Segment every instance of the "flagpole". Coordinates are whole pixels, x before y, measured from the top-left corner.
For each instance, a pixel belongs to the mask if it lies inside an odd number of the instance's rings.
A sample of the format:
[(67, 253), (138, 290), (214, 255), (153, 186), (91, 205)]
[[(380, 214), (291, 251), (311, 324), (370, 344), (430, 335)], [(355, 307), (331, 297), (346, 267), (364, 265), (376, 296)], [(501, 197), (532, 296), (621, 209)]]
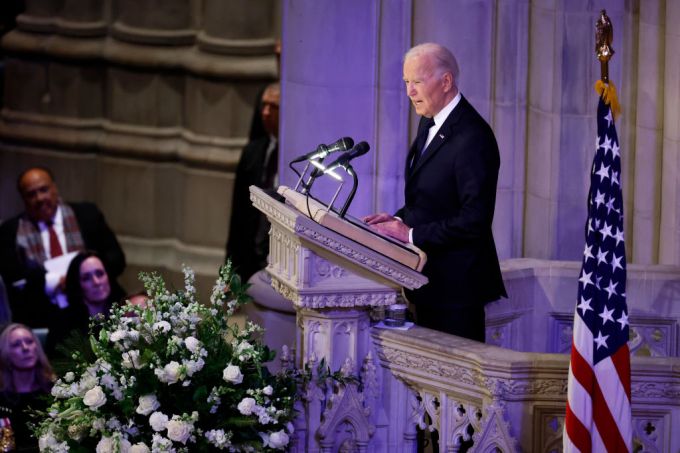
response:
[(601, 64), (601, 79), (594, 84), (599, 97), (597, 112), (597, 144), (589, 177), (590, 187), (588, 192), (585, 243), (574, 312), (572, 345), (568, 375), (567, 398), (563, 431), (563, 453), (633, 452), (633, 424), (631, 402), (630, 350), (627, 343), (630, 337), (628, 311), (626, 300), (626, 261), (624, 231), (621, 155), (615, 123), (620, 108), (613, 83), (609, 80), (608, 63), (614, 53), (611, 46), (613, 35), (611, 22), (603, 9), (596, 22), (596, 55)]

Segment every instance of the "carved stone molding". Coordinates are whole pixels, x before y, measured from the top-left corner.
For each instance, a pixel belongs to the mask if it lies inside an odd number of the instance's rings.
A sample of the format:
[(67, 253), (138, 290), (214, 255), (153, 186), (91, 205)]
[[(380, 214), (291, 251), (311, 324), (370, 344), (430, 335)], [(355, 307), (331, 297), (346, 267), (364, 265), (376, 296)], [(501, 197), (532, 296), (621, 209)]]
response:
[(386, 345), (383, 345), (377, 350), (382, 359), (391, 365), (391, 370), (396, 376), (407, 379), (408, 381), (413, 382), (413, 370), (417, 370), (455, 382), (474, 386), (479, 382), (478, 377), (478, 373), (466, 368), (453, 365), (428, 357), (418, 355), (413, 351), (406, 352), (400, 349), (392, 348)]
[(115, 22), (112, 26), (111, 31), (111, 35), (119, 40), (137, 44), (150, 45), (160, 45), (183, 46), (192, 45), (196, 37), (196, 30), (190, 29), (155, 29), (135, 27), (121, 22)]
[(78, 21), (74, 21), (59, 17), (47, 17), (33, 16), (25, 14), (20, 14), (16, 20), (18, 28), (24, 31), (42, 33), (55, 33), (67, 36), (89, 38), (103, 36), (107, 33), (108, 25), (104, 20)]
[(330, 293), (322, 292), (304, 293), (296, 289), (292, 286), (272, 275), (272, 287), (285, 298), (292, 301), (295, 306), (299, 308), (318, 309), (339, 308), (362, 307), (388, 306), (396, 303), (396, 292), (392, 291), (388, 291), (369, 293), (368, 294), (359, 290), (354, 292), (350, 291), (339, 293)]
[(70, 150), (75, 153), (87, 150), (118, 157), (134, 157), (159, 162), (177, 161), (195, 167), (234, 169), (238, 161), (238, 153), (244, 143), (243, 139), (215, 139), (201, 136), (183, 128), (156, 128), (140, 126), (118, 125), (106, 119), (78, 119), (59, 117), (12, 111), (4, 108), (0, 120), (0, 137), (49, 147)]
[(283, 282), (279, 280), (279, 279), (272, 275), (272, 279), (271, 284), (273, 289), (275, 290), (285, 298), (292, 301), (296, 306), (298, 305), (299, 297), (297, 290)]
[[(363, 403), (363, 395), (354, 384), (336, 386), (336, 390), (330, 397), (323, 412), (321, 423), (317, 431), (322, 446), (327, 447), (350, 442), (366, 446), (376, 429), (369, 419), (370, 409), (365, 407)], [(338, 439), (336, 438), (338, 431), (344, 431), (349, 437)], [(342, 425), (349, 429), (341, 430)]]
[[(295, 227), (295, 216), (287, 212), (283, 211), (277, 206), (278, 202), (272, 203), (269, 199), (251, 194), (250, 198), (253, 206), (262, 212), (271, 220), (289, 229), (289, 231), (293, 231)], [(288, 233), (275, 225), (272, 228), (272, 234), (278, 234), (277, 238), (282, 238)]]
[(310, 228), (304, 225), (297, 224), (295, 229), (298, 234), (319, 245), (328, 250), (345, 257), (349, 260), (368, 268), (374, 272), (386, 277), (402, 286), (409, 288), (415, 288), (420, 287), (423, 283), (422, 279), (419, 280), (400, 271), (394, 267), (388, 266), (360, 250), (348, 246), (348, 245), (320, 232), (319, 230)]
[(636, 399), (655, 400), (660, 404), (665, 403), (677, 404), (680, 399), (680, 382), (668, 382), (640, 381), (633, 380), (631, 383), (631, 396)]
[(500, 379), (487, 377), (483, 379), (485, 385), (491, 392), (494, 397), (505, 399), (514, 399), (532, 396), (539, 396), (549, 398), (561, 398), (567, 395), (567, 378), (565, 375), (564, 379), (538, 378), (532, 378)]
[[(276, 59), (273, 54), (263, 55), (259, 54), (245, 55), (239, 47), (231, 54), (207, 52), (195, 45), (187, 45), (182, 42), (195, 40), (195, 30), (179, 32), (153, 31), (144, 30), (143, 34), (122, 33), (120, 25), (117, 32), (118, 39), (101, 35), (99, 22), (88, 24), (73, 24), (69, 22), (67, 29), (63, 22), (41, 18), (33, 21), (22, 30), (18, 29), (7, 33), (3, 38), (3, 49), (13, 53), (34, 54), (69, 60), (95, 60), (107, 62), (111, 64), (135, 67), (145, 70), (153, 69), (180, 70), (192, 74), (211, 77), (244, 79), (275, 80), (278, 74)], [(168, 46), (158, 44), (165, 38), (178, 41)], [(36, 33), (41, 27), (48, 31)]]
[(275, 38), (247, 39), (228, 39), (211, 36), (204, 31), (200, 31), (197, 35), (196, 39), (199, 49), (208, 52), (231, 55), (264, 55), (273, 54), (276, 42)]
[(478, 428), (476, 428), (473, 436), (474, 448), (475, 451), (486, 452), (497, 451), (510, 453), (518, 451), (518, 444), (515, 438), (511, 435), (509, 422), (505, 419), (503, 405), (498, 403), (493, 403), (485, 407), (483, 411), (484, 415)]

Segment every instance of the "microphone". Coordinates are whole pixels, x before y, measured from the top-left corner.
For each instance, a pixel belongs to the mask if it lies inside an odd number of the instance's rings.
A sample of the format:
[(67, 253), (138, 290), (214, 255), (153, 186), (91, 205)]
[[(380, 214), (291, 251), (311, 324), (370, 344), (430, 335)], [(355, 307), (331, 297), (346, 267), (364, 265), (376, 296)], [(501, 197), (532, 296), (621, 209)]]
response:
[(325, 158), (328, 154), (339, 151), (345, 151), (352, 148), (354, 145), (354, 140), (350, 137), (344, 137), (329, 145), (320, 144), (315, 150), (294, 159), (289, 163), (292, 164), (308, 160), (321, 158), (321, 159)]
[(315, 173), (317, 171), (324, 174), (328, 173), (337, 168), (342, 166), (343, 168), (347, 169), (346, 167), (349, 163), (353, 159), (367, 153), (369, 151), (370, 147), (367, 142), (363, 141), (356, 145), (353, 149), (343, 154), (324, 169), (323, 170), (315, 169)]

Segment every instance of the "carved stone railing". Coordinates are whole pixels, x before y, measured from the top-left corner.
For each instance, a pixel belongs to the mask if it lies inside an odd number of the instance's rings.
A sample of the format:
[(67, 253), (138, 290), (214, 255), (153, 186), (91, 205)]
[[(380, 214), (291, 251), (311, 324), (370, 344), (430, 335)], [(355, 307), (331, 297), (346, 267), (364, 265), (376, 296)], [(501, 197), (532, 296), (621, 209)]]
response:
[[(407, 384), (413, 392), (409, 397), (409, 405), (396, 407), (388, 419), (404, 411), (409, 413), (408, 427), (418, 424), (424, 427), (427, 413), (433, 427), (439, 432), (440, 451), (457, 451), (460, 441), (468, 437), (468, 425), (473, 428), (474, 451), (531, 452), (561, 451), (562, 433), (567, 389), (568, 355), (519, 352), (488, 345), (422, 328), (415, 327), (407, 332), (373, 329), (372, 336), (383, 372), (383, 384), (393, 378)], [(680, 358), (632, 357), (632, 404), (635, 445), (643, 451), (679, 451), (680, 435), (671, 428), (680, 424)], [(404, 441), (412, 437), (412, 427), (403, 431)], [(382, 395), (389, 400), (392, 395)]]

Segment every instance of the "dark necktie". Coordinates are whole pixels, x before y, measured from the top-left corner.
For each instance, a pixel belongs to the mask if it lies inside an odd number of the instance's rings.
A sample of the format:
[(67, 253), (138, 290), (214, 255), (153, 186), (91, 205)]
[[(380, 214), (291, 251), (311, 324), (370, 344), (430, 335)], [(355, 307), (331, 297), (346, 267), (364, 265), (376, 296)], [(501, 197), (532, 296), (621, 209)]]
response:
[(433, 118), (425, 118), (425, 122), (419, 133), (416, 138), (416, 148), (413, 159), (411, 167), (413, 169), (422, 155), (429, 132), (430, 128), (435, 124)]
[(51, 222), (47, 224), (48, 228), (50, 248), (50, 258), (54, 258), (62, 255), (63, 253), (61, 246), (56, 233)]
[(274, 188), (274, 182), (277, 174), (278, 166), (278, 146), (276, 145), (270, 153), (265, 164), (265, 169), (263, 181), (263, 188), (270, 189)]

